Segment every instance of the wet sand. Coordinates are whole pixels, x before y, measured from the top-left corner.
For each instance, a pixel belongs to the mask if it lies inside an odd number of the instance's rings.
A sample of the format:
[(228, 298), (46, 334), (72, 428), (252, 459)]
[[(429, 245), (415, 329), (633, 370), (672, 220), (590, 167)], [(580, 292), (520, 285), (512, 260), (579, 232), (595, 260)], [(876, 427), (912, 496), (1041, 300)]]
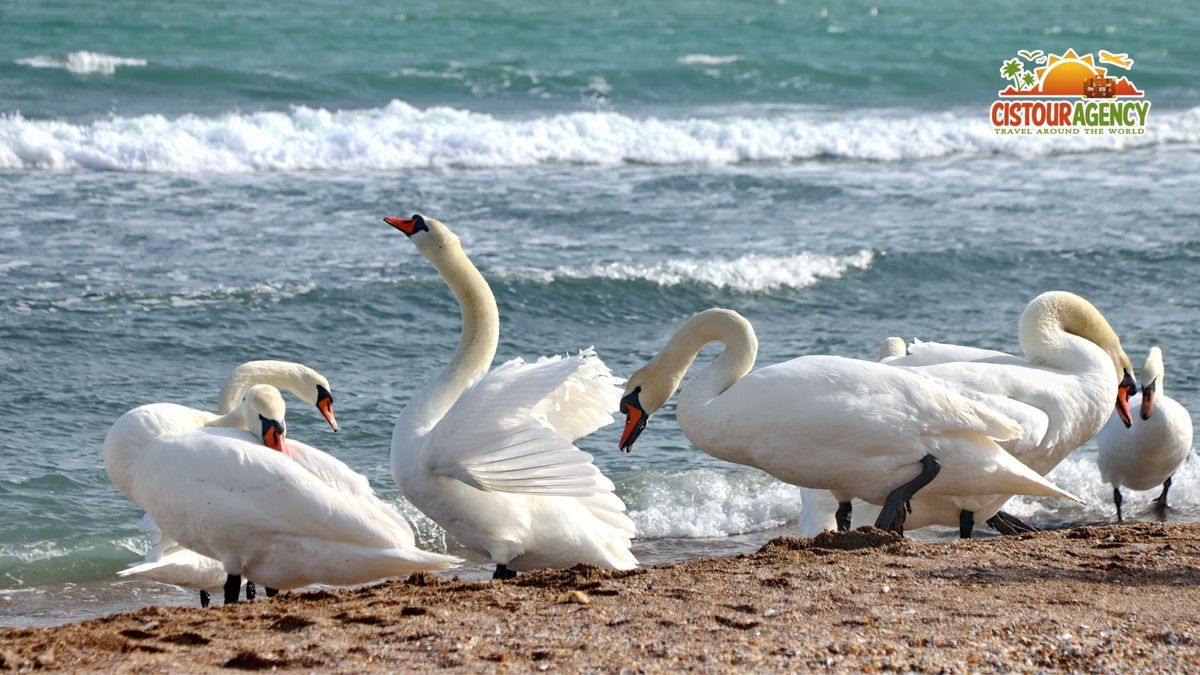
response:
[(509, 582), (461, 582), (425, 575), (360, 589), (298, 593), (211, 609), (154, 607), (49, 629), (0, 629), (0, 669), (151, 671), (260, 669), (425, 671), (440, 668), (477, 672), (731, 670), (1111, 670), (1194, 671), (1200, 668), (1200, 525), (1136, 523), (959, 542), (921, 543), (867, 528), (843, 535), (828, 533), (813, 539), (776, 538), (754, 554), (614, 572), (587, 567), (524, 574)]

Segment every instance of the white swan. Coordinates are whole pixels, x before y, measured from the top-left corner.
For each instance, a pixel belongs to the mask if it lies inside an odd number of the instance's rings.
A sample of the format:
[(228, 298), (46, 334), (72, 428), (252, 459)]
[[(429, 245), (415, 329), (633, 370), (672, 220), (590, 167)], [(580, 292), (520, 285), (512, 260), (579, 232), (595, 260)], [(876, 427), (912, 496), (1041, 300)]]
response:
[(1016, 438), (1022, 431), (1012, 420), (928, 378), (872, 362), (828, 356), (806, 356), (750, 372), (757, 354), (757, 340), (750, 322), (731, 310), (711, 309), (693, 316), (676, 332), (657, 356), (630, 377), (621, 405), (628, 418), (619, 446), (628, 451), (644, 427), (647, 418), (669, 399), (700, 350), (712, 340), (724, 343), (723, 353), (683, 387), (675, 413), (682, 431), (695, 446), (716, 458), (759, 468), (786, 482), (805, 487), (830, 490), (843, 504), (855, 497), (884, 506), (876, 525), (902, 532), (906, 504), (916, 492), (955, 497), (1007, 492), (1078, 499), (1046, 481), (1000, 448), (994, 440)]
[(1136, 490), (1147, 490), (1161, 484), (1163, 489), (1155, 502), (1160, 512), (1167, 508), (1167, 497), (1173, 475), (1186, 459), (1192, 449), (1193, 423), (1187, 409), (1165, 394), (1163, 357), (1161, 349), (1156, 346), (1151, 349), (1142, 369), (1142, 393), (1130, 400), (1131, 407), (1140, 407), (1140, 413), (1128, 429), (1113, 415), (1097, 437), (1099, 449), (1098, 464), (1103, 481), (1112, 485), (1118, 521), (1123, 520), (1121, 486)]
[(103, 448), (105, 467), (112, 482), (127, 497), (132, 498), (127, 488), (131, 479), (128, 468), (121, 459), (160, 435), (198, 429), (231, 412), (242, 400), (245, 391), (254, 385), (263, 384), (290, 391), (302, 400), (316, 407), (336, 432), (338, 427), (333, 408), (332, 388), (327, 379), (315, 370), (301, 364), (283, 361), (260, 360), (247, 362), (235, 368), (220, 390), (217, 414), (172, 403), (156, 403), (143, 405), (126, 412), (115, 422), (106, 435)]
[[(169, 403), (146, 404), (125, 413), (110, 429), (104, 443), (105, 465), (111, 479), (121, 492), (132, 499), (127, 488), (130, 478), (121, 458), (159, 436), (202, 428), (234, 410), (241, 401), (246, 390), (257, 384), (266, 384), (290, 391), (311, 405), (315, 405), (335, 432), (339, 428), (334, 414), (332, 388), (328, 380), (318, 372), (302, 364), (283, 361), (259, 360), (244, 363), (235, 368), (221, 388), (218, 399), (218, 414)], [(188, 550), (164, 535), (151, 518), (143, 518), (140, 528), (152, 538), (153, 544), (143, 561), (119, 572), (119, 576), (131, 576), (200, 590), (202, 606), (208, 607), (212, 579), (220, 563)], [(254, 598), (254, 585), (248, 584), (247, 597)]]
[(620, 394), (616, 378), (590, 349), (575, 357), (542, 359), (532, 364), (514, 360), (488, 371), (498, 345), (499, 313), (490, 287), (462, 250), (458, 238), (441, 222), (415, 214), (411, 219), (385, 218), (386, 222), (403, 232), (440, 273), (461, 304), (463, 333), (450, 364), (435, 380), (415, 394), (398, 419), (392, 438), (391, 469), (398, 486), (413, 504), (469, 548), (485, 553), (496, 566), (494, 578), (508, 579), (517, 571), (585, 562), (606, 568), (629, 569), (638, 565), (630, 550), (634, 529), (612, 484), (592, 463), (592, 456), (574, 447), (573, 441), (611, 422)]
[[(1111, 325), (1090, 302), (1072, 293), (1051, 290), (1034, 298), (1022, 313), (1019, 324), (1019, 337), (1026, 359), (995, 351), (955, 345), (914, 342), (908, 356), (886, 359), (884, 363), (955, 386), (964, 395), (983, 402), (1017, 421), (1025, 431), (1020, 438), (1001, 443), (1010, 453), (1039, 474), (1046, 475), (1070, 453), (1084, 444), (1101, 429), (1115, 405), (1118, 417), (1127, 425), (1131, 422), (1128, 398), (1136, 389), (1132, 365)], [(975, 524), (986, 522), (1007, 533), (1029, 527), (999, 509), (1015, 492), (963, 500), (942, 498), (930, 493), (914, 498), (909, 518), (913, 528), (935, 525), (959, 526), (962, 537), (969, 537)]]
[[(221, 562), (229, 576), (224, 587), (226, 602), (236, 602), (242, 574), (271, 588), (294, 588), (315, 583), (341, 585), (361, 583), (423, 570), (451, 568), (462, 560), (416, 549), (412, 531), (400, 515), (372, 494), (364, 479), (335, 459), (305, 444), (286, 438), (283, 401), (277, 389), (266, 384), (250, 387), (240, 408), (203, 429), (162, 435), (123, 458), (131, 468), (131, 496), (166, 533), (186, 548)], [(255, 433), (215, 425), (261, 429)]]

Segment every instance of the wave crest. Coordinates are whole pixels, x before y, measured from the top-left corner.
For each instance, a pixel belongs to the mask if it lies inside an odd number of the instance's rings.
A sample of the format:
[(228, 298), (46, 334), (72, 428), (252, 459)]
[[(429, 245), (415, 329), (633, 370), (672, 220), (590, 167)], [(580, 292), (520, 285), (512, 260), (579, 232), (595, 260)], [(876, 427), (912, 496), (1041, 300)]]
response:
[(996, 154), (1025, 156), (1118, 149), (1156, 144), (1200, 142), (1200, 107), (1177, 113), (1157, 113), (1146, 136), (998, 137), (983, 118), (948, 115), (885, 116), (844, 113), (837, 117), (804, 113), (785, 116), (666, 119), (633, 117), (613, 112), (579, 112), (516, 120), (451, 108), (418, 109), (396, 100), (382, 109), (342, 111), (297, 107), (288, 112), (263, 112), (207, 117), (188, 115), (173, 119), (158, 115), (104, 119), (85, 124), (46, 120), (29, 120), (18, 115), (0, 116), (0, 169), (88, 169), (177, 173), (321, 170), (381, 170), (432, 167), (506, 167), (551, 164), (616, 165), (729, 164), (743, 162), (791, 162), (823, 157), (876, 161), (919, 160), (958, 155)]
[(772, 529), (795, 521), (801, 510), (800, 489), (762, 474), (749, 472), (727, 473), (706, 469), (669, 474), (650, 472), (639, 483), (619, 491), (630, 505), (628, 515), (635, 522), (638, 539), (720, 537)]
[(868, 268), (874, 260), (874, 253), (868, 249), (847, 255), (828, 255), (806, 252), (785, 256), (751, 254), (731, 260), (682, 258), (670, 259), (647, 265), (611, 262), (574, 267), (562, 266), (552, 270), (524, 270), (516, 272), (511, 276), (548, 283), (563, 279), (606, 279), (626, 281), (649, 281), (661, 286), (673, 286), (687, 284), (703, 284), (726, 290), (751, 293), (787, 288), (798, 289), (810, 286), (823, 279), (836, 279), (848, 271)]
[(42, 68), (63, 69), (76, 74), (97, 74), (109, 76), (113, 75), (118, 67), (140, 67), (148, 65), (145, 59), (122, 57), (87, 51), (75, 51), (63, 57), (39, 56), (17, 59), (15, 63), (35, 68)]

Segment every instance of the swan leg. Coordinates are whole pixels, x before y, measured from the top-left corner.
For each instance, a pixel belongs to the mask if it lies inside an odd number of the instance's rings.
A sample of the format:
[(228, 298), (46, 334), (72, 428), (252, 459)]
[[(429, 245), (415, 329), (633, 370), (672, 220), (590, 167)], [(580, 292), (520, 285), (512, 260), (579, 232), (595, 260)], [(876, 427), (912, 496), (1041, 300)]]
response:
[(1153, 500), (1156, 506), (1155, 508), (1160, 514), (1166, 511), (1168, 507), (1167, 495), (1172, 483), (1173, 476), (1170, 476), (1163, 484), (1162, 491), (1158, 497)]
[(1117, 511), (1117, 518), (1118, 522), (1123, 522), (1122, 507), (1123, 498), (1121, 493), (1119, 487), (1114, 486), (1113, 494), (1113, 498)]
[(206, 590), (200, 590), (200, 602), (203, 609), (209, 607), (211, 598), (210, 593)]
[(506, 580), (512, 579), (517, 576), (517, 572), (513, 570), (508, 569), (505, 564), (497, 564), (496, 568), (493, 574), (493, 579)]
[(852, 501), (839, 502), (835, 517), (838, 532), (847, 532), (851, 529)]
[(890, 492), (886, 500), (882, 510), (875, 523), (875, 527), (892, 531), (903, 534), (903, 525), (907, 515), (911, 508), (910, 499), (921, 489), (933, 481), (940, 471), (940, 462), (931, 454), (926, 454), (921, 461), (922, 469), (920, 475)]
[(247, 581), (245, 589), (245, 596), (248, 601), (256, 598), (257, 594), (257, 589), (255, 584), (251, 581)]
[(987, 524), (995, 529), (1003, 535), (1015, 535), (1030, 532), (1037, 532), (1041, 530), (1025, 522), (1013, 515), (999, 510), (992, 518), (988, 519)]
[(267, 597), (274, 597), (279, 594), (279, 590), (274, 588), (266, 587), (265, 592)]
[(239, 595), (241, 588), (241, 575), (228, 575), (223, 588), (224, 594), (224, 602), (227, 604), (237, 603), (239, 600)]
[(971, 539), (975, 522), (975, 516), (973, 511), (960, 510), (959, 519), (960, 539)]

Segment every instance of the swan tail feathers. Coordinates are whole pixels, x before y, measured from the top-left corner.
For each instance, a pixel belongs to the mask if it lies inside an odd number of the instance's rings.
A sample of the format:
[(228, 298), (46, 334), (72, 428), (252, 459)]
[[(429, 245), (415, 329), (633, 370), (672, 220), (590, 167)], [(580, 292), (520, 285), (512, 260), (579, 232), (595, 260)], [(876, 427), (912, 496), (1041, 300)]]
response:
[(415, 548), (397, 550), (395, 557), (417, 566), (407, 571), (434, 570), (442, 570), (458, 568), (465, 562), (462, 558), (455, 556), (430, 552)]
[(949, 437), (943, 441), (948, 443), (946, 459), (957, 457), (963, 461), (943, 461), (941, 473), (931, 486), (931, 493), (962, 497), (971, 497), (980, 495), (1003, 494), (1052, 497), (1068, 499), (1082, 504), (1087, 503), (1077, 496), (1057, 486), (1017, 459), (990, 439), (981, 435), (963, 434)]

